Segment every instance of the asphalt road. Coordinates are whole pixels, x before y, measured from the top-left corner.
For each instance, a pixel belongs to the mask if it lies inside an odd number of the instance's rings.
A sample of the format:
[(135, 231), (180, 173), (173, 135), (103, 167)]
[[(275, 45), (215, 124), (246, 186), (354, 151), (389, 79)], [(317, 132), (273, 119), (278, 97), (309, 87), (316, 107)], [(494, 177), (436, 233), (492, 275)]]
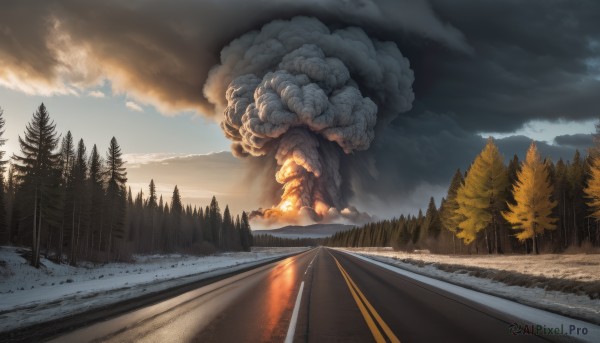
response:
[(502, 313), (340, 252), (331, 249), (317, 248), (304, 253), (227, 278), (167, 300), (72, 332), (53, 339), (57, 342), (105, 341), (110, 342), (282, 342), (287, 341), (304, 342), (548, 342), (548, 338), (529, 335), (510, 335), (509, 325), (516, 320), (508, 314)]

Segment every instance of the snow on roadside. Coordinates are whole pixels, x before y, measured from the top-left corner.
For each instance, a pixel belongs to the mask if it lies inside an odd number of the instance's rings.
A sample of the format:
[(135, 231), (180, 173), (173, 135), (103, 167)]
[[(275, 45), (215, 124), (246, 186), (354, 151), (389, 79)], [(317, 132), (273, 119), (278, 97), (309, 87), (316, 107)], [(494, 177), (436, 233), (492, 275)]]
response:
[(552, 278), (559, 278), (580, 281), (600, 281), (600, 254), (551, 254), (529, 255), (451, 255), (420, 253), (411, 253), (399, 251), (395, 251), (390, 248), (347, 248), (351, 251), (367, 254), (400, 259), (408, 259), (422, 261), (426, 263), (441, 263), (486, 268), (509, 271)]
[[(529, 269), (516, 266), (511, 267), (509, 263), (502, 262), (502, 257), (475, 256), (470, 258), (428, 254), (412, 254), (388, 250), (374, 249), (361, 249), (352, 248), (339, 250), (350, 252), (412, 272), (444, 281), (474, 290), (512, 300), (523, 304), (591, 322), (600, 325), (600, 299), (591, 299), (586, 295), (580, 295), (555, 291), (549, 291), (542, 288), (530, 288), (519, 286), (512, 286), (499, 282), (458, 272), (447, 272), (436, 267), (445, 264), (462, 265), (474, 267), (496, 268), (504, 270), (513, 270), (517, 269), (521, 272), (528, 272), (533, 275), (538, 275), (546, 270), (553, 276), (560, 275), (564, 278), (572, 277), (579, 280), (595, 280), (600, 277), (600, 272), (596, 274), (594, 261), (599, 261), (600, 255), (587, 255), (581, 256), (565, 255), (564, 261), (557, 257), (563, 255), (553, 255), (549, 258), (540, 258), (525, 256), (518, 256), (521, 262), (512, 261), (513, 264), (522, 264), (529, 265)], [(559, 272), (554, 270), (562, 265), (584, 260), (586, 264), (584, 268), (580, 269), (572, 276), (567, 272)], [(407, 260), (428, 262), (432, 264), (417, 264), (402, 262)], [(546, 264), (548, 260), (554, 260), (556, 265), (553, 269)], [(507, 256), (509, 261), (517, 256)], [(536, 264), (535, 260), (542, 261)]]
[(60, 317), (79, 313), (87, 310), (170, 288), (182, 284), (204, 279), (301, 251), (307, 248), (266, 248), (255, 249), (251, 252), (234, 252), (200, 257), (175, 254), (167, 255), (151, 255), (135, 256), (135, 263), (114, 263), (99, 265), (85, 264), (79, 267), (57, 264), (45, 259), (40, 260), (44, 267), (36, 269), (28, 265), (26, 260), (18, 254), (18, 248), (2, 246), (0, 250), (0, 332), (6, 331)]

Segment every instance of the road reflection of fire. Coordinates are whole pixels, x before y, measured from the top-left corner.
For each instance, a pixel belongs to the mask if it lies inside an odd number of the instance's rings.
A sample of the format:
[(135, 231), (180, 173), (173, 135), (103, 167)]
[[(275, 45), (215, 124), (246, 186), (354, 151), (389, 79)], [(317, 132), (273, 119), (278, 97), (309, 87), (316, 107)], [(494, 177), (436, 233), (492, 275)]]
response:
[[(263, 333), (262, 341), (270, 341), (279, 337), (285, 337), (286, 331), (288, 325), (281, 325), (284, 318), (284, 314), (291, 313), (294, 305), (294, 293), (298, 284), (296, 276), (296, 264), (290, 261), (286, 263), (282, 263), (272, 271), (269, 277), (265, 317), (264, 323), (265, 327)], [(274, 332), (275, 328), (279, 328), (280, 332)]]

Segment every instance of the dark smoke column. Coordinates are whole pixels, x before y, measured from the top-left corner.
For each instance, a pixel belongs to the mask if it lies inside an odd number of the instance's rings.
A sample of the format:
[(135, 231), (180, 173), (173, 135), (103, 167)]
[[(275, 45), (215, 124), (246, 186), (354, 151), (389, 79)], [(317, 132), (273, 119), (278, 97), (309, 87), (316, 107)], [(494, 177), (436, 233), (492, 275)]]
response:
[(233, 141), (232, 148), (235, 155), (240, 157), (269, 155), (276, 159), (278, 168), (275, 179), (284, 186), (280, 204), (263, 212), (263, 217), (292, 222), (300, 214), (307, 214), (315, 221), (347, 214), (349, 209), (342, 210), (340, 160), (354, 151), (367, 150), (374, 138), (374, 130), (379, 118), (380, 125), (400, 113), (410, 109), (414, 96), (412, 89), (414, 77), (408, 61), (400, 52), (394, 43), (378, 41), (367, 36), (362, 29), (353, 27), (332, 31), (316, 18), (296, 17), (288, 21), (278, 20), (265, 25), (261, 30), (247, 33), (230, 43), (221, 51), (221, 63), (212, 69), (204, 89), (206, 97), (224, 114), (221, 124), (226, 136)]

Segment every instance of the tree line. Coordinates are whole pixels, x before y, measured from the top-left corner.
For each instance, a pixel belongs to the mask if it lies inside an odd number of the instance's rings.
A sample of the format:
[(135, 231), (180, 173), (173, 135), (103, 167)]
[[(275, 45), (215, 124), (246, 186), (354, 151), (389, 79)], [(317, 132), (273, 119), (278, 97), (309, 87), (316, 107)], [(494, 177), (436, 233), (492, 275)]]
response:
[(269, 234), (258, 234), (253, 236), (253, 246), (260, 247), (297, 247), (320, 246), (324, 239), (318, 238), (304, 238), (296, 237), (298, 238), (279, 237)]
[(571, 161), (566, 162), (561, 159), (555, 163), (549, 159), (542, 159), (535, 144), (531, 144), (524, 161), (520, 162), (516, 154), (506, 165), (492, 138), (488, 139), (487, 144), (464, 174), (458, 169), (452, 178), (446, 195), (438, 207), (431, 197), (425, 215), (420, 210), (417, 216), (412, 215), (371, 223), (349, 231), (338, 233), (325, 240), (324, 245), (346, 247), (377, 247), (390, 246), (404, 250), (425, 249), (441, 253), (517, 253), (562, 252), (572, 247), (600, 247), (600, 126), (599, 122), (594, 137), (594, 144), (585, 157), (577, 150)]
[[(89, 155), (83, 139), (75, 142), (70, 131), (61, 137), (45, 106), (41, 104), (26, 127), (23, 135), (18, 138), (20, 151), (11, 156), (8, 172), (5, 178), (8, 161), (4, 160), (4, 151), (0, 148), (0, 243), (27, 246), (31, 247), (30, 262), (32, 266), (39, 267), (41, 254), (56, 261), (76, 265), (79, 260), (102, 261), (125, 260), (133, 253), (163, 253), (174, 252), (209, 253), (219, 250), (249, 250), (253, 242), (248, 216), (245, 212), (234, 217), (226, 206), (222, 214), (215, 196), (205, 209), (183, 205), (176, 185), (170, 204), (157, 197), (154, 181), (150, 181), (147, 198), (141, 190), (134, 198), (130, 190), (126, 189), (127, 174), (121, 149), (116, 139), (112, 138), (104, 159), (94, 144)], [(0, 107), (0, 147), (7, 141), (3, 138), (5, 121)]]

